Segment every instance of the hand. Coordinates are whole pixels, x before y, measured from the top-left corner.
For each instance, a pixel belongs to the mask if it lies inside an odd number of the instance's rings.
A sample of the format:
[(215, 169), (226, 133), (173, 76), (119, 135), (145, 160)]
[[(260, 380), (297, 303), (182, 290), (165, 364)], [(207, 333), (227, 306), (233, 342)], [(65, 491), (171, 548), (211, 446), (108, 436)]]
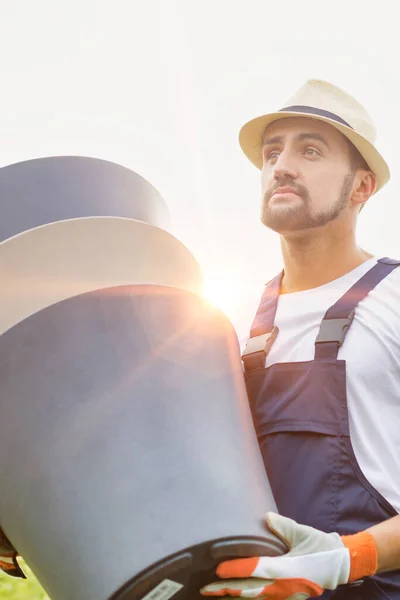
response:
[(217, 575), (224, 580), (207, 585), (199, 591), (203, 596), (232, 596), (244, 598), (270, 598), (276, 600), (297, 600), (320, 596), (326, 589), (333, 590), (339, 585), (346, 584), (375, 573), (377, 568), (377, 549), (372, 535), (366, 532), (341, 537), (336, 532), (328, 534), (308, 526), (300, 525), (295, 521), (274, 513), (267, 513), (266, 520), (269, 529), (285, 542), (289, 551), (281, 557), (260, 557), (237, 559), (223, 562), (217, 568)]

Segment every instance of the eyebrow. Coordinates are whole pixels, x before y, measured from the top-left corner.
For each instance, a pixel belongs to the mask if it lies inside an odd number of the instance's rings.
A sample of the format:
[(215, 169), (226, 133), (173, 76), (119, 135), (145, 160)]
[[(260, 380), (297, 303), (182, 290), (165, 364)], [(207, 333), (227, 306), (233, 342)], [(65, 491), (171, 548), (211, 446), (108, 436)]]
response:
[[(301, 133), (296, 136), (296, 141), (312, 140), (321, 141), (329, 150), (329, 145), (325, 137), (318, 133)], [(264, 138), (262, 144), (262, 148), (268, 145), (277, 144), (282, 144), (284, 139), (283, 136), (278, 135), (271, 138)]]

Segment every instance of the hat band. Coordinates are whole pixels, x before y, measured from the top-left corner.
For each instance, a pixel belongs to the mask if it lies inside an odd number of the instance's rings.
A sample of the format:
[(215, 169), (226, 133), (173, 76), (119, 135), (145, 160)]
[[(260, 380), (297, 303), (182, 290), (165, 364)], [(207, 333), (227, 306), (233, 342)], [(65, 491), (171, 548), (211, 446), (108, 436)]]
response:
[(301, 113), (312, 114), (329, 118), (349, 127), (354, 130), (354, 128), (342, 118), (335, 114), (325, 110), (313, 107), (307, 106), (295, 105), (280, 109), (278, 112), (286, 112), (288, 111)]

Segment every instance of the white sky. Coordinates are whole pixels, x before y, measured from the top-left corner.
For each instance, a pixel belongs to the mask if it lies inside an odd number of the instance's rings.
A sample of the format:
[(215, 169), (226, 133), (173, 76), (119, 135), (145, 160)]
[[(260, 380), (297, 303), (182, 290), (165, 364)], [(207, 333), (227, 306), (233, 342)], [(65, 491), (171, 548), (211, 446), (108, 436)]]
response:
[(309, 78), (324, 78), (350, 92), (367, 107), (378, 128), (378, 146), (391, 167), (392, 180), (370, 203), (360, 216), (359, 243), (371, 252), (400, 258), (399, 215), (400, 155), (396, 152), (400, 131), (398, 119), (400, 103), (400, 45), (396, 3), (385, 0), (286, 1), (248, 0), (114, 0), (109, 2), (90, 0), (0, 0), (1, 124), (0, 166), (35, 157), (63, 154), (85, 155), (111, 160), (129, 167), (149, 180), (160, 192), (169, 206), (173, 224), (171, 231), (192, 251), (202, 268), (208, 288), (223, 299), (223, 307), (241, 335), (249, 327), (265, 281), (271, 278), (281, 266), (278, 238), (259, 224), (259, 171), (244, 157), (237, 142), (239, 127), (249, 119), (282, 106), (283, 102)]

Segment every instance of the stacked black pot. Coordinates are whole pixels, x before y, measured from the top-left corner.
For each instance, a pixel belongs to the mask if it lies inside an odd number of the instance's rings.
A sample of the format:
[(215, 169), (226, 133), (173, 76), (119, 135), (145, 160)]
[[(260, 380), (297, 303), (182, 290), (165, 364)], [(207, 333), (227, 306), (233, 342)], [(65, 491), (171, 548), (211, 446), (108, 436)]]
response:
[(199, 597), (198, 588), (215, 578), (215, 566), (224, 559), (258, 554), (275, 555), (285, 551), (282, 543), (267, 532), (261, 519), (267, 510), (276, 510), (258, 448), (246, 396), (236, 334), (227, 317), (201, 297), (201, 270), (188, 249), (169, 233), (169, 213), (159, 193), (137, 173), (107, 161), (77, 157), (52, 157), (23, 162), (0, 169), (0, 471), (0, 525), (16, 549), (24, 557), (52, 600), (191, 600)]

